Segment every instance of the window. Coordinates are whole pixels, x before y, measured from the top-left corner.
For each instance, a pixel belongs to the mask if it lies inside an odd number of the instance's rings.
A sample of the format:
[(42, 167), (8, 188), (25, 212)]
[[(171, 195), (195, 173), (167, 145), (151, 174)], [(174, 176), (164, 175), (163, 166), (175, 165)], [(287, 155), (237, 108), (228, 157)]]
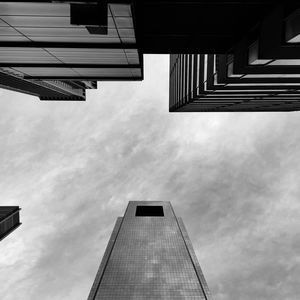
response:
[(136, 212), (135, 216), (140, 217), (163, 217), (164, 215), (163, 207), (161, 206), (137, 206), (136, 208)]

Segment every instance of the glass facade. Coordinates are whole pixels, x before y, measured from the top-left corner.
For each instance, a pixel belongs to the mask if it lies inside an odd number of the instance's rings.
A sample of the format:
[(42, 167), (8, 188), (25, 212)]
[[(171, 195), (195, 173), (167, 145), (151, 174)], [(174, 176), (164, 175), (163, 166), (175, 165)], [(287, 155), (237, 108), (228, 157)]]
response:
[(135, 43), (135, 36), (131, 11), (131, 6), (127, 4), (109, 4), (108, 9), (108, 35), (91, 35), (84, 25), (78, 26), (71, 25), (70, 20), (70, 3), (50, 3), (35, 1), (37, 2), (6, 2), (4, 1), (0, 3), (0, 31), (1, 41), (17, 40), (16, 37), (23, 41), (49, 41), (49, 37), (52, 41), (75, 42), (79, 43), (84, 42), (99, 42), (103, 43), (112, 42)]
[[(97, 81), (106, 80), (143, 80), (143, 63), (142, 56), (137, 46), (132, 5), (128, 3), (97, 4), (97, 2), (77, 1), (1, 1), (0, 6), (0, 87), (15, 91), (37, 96), (42, 100), (63, 100), (84, 101), (86, 97), (86, 89), (92, 89), (97, 88)], [(105, 28), (92, 22), (97, 22), (102, 17)], [(94, 13), (94, 20), (90, 21), (90, 13)], [(82, 18), (83, 10), (87, 12), (86, 16)], [(75, 19), (79, 24), (71, 23)], [(72, 9), (76, 4), (76, 10)]]
[[(143, 54), (171, 54), (171, 62), (170, 111), (215, 111), (298, 110), (295, 94), (298, 94), (300, 67), (299, 47), (300, 27), (300, 5), (296, 3), (273, 3), (269, 0), (237, 2), (224, 0), (217, 3), (195, 0), (187, 1), (157, 1), (153, 0), (127, 1), (76, 1), (0, 1), (0, 78), (0, 86), (38, 96), (44, 100), (85, 100), (85, 88), (95, 88), (96, 81), (143, 80)], [(68, 88), (61, 89), (61, 84), (57, 82), (73, 81)], [(49, 85), (49, 81), (55, 80), (55, 84)], [(22, 89), (21, 78), (26, 88)], [(77, 84), (88, 81), (89, 85), (81, 84)], [(237, 93), (245, 95), (240, 97)], [(42, 81), (48, 81), (45, 85)]]
[[(181, 219), (176, 217), (169, 202), (151, 202), (135, 201), (129, 203), (123, 218), (119, 218), (116, 224), (89, 296), (87, 300), (110, 299), (134, 299), (138, 300), (147, 299), (190, 299), (211, 299), (204, 277)], [(142, 208), (146, 213), (141, 216), (135, 216), (140, 209), (136, 206), (156, 206), (149, 210)], [(162, 209), (164, 213), (156, 213)]]
[(115, 80), (122, 79), (135, 80), (142, 79), (142, 64), (139, 51), (136, 46), (136, 39), (131, 4), (107, 4), (107, 34), (92, 34), (87, 25), (71, 25), (71, 8), (70, 3), (58, 2), (31, 2), (0, 2), (0, 66), (10, 68), (12, 72), (17, 72), (27, 79), (33, 78), (46, 79), (86, 79), (90, 78), (95, 80), (108, 79)]

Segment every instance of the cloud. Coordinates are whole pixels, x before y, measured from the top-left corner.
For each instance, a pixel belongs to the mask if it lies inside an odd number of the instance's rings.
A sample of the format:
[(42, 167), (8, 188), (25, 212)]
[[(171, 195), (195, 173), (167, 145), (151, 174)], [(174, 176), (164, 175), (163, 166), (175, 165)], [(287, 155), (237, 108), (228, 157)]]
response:
[(239, 299), (296, 299), (299, 294), (299, 231), (299, 217), (300, 213), (298, 180), (300, 168), (297, 162), (300, 154), (299, 113), (168, 114), (168, 58), (164, 56), (148, 56), (145, 60), (145, 81), (126, 83), (100, 83), (98, 91), (89, 91), (86, 103), (42, 102), (32, 97), (6, 91), (2, 93), (0, 101), (1, 113), (0, 125), (1, 205), (20, 205), (23, 225), (0, 244), (0, 278), (3, 287), (0, 292), (2, 300), (39, 299), (83, 299), (87, 296), (117, 217), (122, 216), (129, 200), (170, 200), (177, 214), (183, 218), (213, 296), (216, 300)]

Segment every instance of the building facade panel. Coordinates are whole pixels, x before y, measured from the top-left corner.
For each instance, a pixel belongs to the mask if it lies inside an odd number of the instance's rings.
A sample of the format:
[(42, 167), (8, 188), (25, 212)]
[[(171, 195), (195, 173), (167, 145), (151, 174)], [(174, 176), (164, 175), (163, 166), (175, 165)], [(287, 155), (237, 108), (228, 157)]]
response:
[[(82, 78), (83, 76), (96, 78), (100, 80), (108, 77), (115, 78), (142, 79), (142, 63), (140, 58), (139, 49), (135, 46), (136, 39), (131, 3), (109, 3), (106, 8), (107, 32), (103, 33), (99, 31), (97, 26), (77, 25), (71, 24), (72, 12), (71, 8), (72, 4), (60, 2), (50, 3), (37, 1), (37, 3), (27, 2), (0, 2), (0, 54), (0, 67), (10, 64), (28, 76), (48, 77), (65, 77)], [(115, 69), (112, 75), (107, 72), (106, 65), (120, 65), (128, 67), (126, 72), (124, 69), (109, 67)], [(5, 42), (20, 42), (25, 39), (21, 46), (16, 44), (12, 47), (5, 47)], [(135, 52), (129, 53), (125, 45), (129, 45)], [(98, 6), (94, 4), (91, 8), (91, 13)], [(80, 64), (75, 71), (72, 64)], [(91, 49), (90, 44), (94, 44), (95, 49)], [(80, 3), (83, 8), (88, 4)], [(139, 68), (139, 72), (135, 72), (135, 68)], [(83, 48), (76, 49), (76, 45)], [(51, 72), (53, 65), (56, 67)], [(48, 68), (44, 65), (50, 64)], [(23, 65), (18, 67), (18, 63)], [(40, 68), (39, 64), (44, 64)], [(80, 68), (85, 69), (80, 72)], [(96, 70), (95, 65), (99, 66)], [(59, 44), (59, 50), (56, 49)]]
[[(295, 66), (299, 73), (289, 74), (290, 69), (283, 66), (279, 67), (269, 66), (255, 66), (256, 73), (247, 74), (247, 65), (244, 73), (240, 74), (235, 73), (235, 68), (234, 64), (241, 64), (238, 57), (230, 55), (181, 54), (179, 55), (171, 55), (170, 64), (170, 111), (186, 112), (249, 111), (288, 111), (300, 109), (300, 69)], [(179, 63), (182, 61), (194, 61), (194, 63), (184, 64), (184, 71)], [(180, 70), (180, 80), (174, 80), (177, 70)], [(175, 90), (184, 90), (184, 93), (176, 94)]]
[[(285, 2), (278, 3), (270, 0), (237, 2), (227, 0), (209, 3), (203, 0), (176, 1), (146, 0), (74, 1), (1, 1), (0, 6), (0, 68), (7, 70), (12, 77), (17, 75), (19, 83), (24, 78), (24, 93), (36, 95), (37, 87), (36, 80), (114, 81), (124, 80), (130, 81), (143, 79), (143, 53), (165, 53), (172, 54), (170, 73), (170, 111), (262, 111), (299, 110), (298, 98), (294, 94), (298, 94), (300, 57), (299, 59), (300, 4)], [(73, 89), (67, 97), (62, 94), (53, 96), (51, 91), (46, 95), (38, 95), (40, 99), (57, 100), (85, 100), (85, 89), (82, 85), (81, 96)], [(8, 89), (22, 91), (22, 88), (8, 85)], [(225, 65), (221, 65), (222, 56), (226, 57)], [(28, 81), (35, 87), (30, 91)], [(4, 82), (0, 82), (1, 87), (5, 87)]]
[[(113, 81), (117, 80), (143, 80), (143, 58), (137, 43), (135, 23), (131, 1), (122, 1), (109, 3), (105, 2), (90, 1), (3, 1), (0, 4), (0, 71), (4, 80), (0, 82), (0, 87), (37, 96), (42, 100), (65, 100), (84, 101), (86, 96), (86, 89), (96, 88), (96, 81), (107, 80)], [(81, 83), (74, 89), (74, 82)], [(48, 81), (53, 81), (52, 85)]]
[(0, 206), (0, 240), (4, 239), (4, 238), (21, 225), (20, 221), (19, 212), (20, 208), (17, 206)]
[[(211, 299), (200, 267), (194, 264), (196, 258), (189, 241), (185, 229), (179, 223), (169, 202), (151, 202), (135, 201), (129, 203), (115, 238), (115, 230), (112, 238), (113, 244), (110, 254), (106, 252), (100, 267), (101, 276), (97, 275), (88, 300), (105, 299), (140, 299)], [(145, 211), (139, 215), (136, 207), (141, 207)], [(151, 207), (151, 214), (147, 215), (148, 208)], [(154, 211), (161, 207), (161, 211)]]

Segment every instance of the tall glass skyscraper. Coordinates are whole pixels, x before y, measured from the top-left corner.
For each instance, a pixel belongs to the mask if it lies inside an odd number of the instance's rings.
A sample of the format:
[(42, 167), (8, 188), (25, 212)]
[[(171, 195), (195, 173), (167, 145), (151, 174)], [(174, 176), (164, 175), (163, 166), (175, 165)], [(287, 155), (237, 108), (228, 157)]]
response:
[(105, 1), (0, 1), (0, 87), (15, 91), (37, 96), (42, 100), (61, 100), (84, 101), (86, 97), (86, 90), (97, 88), (97, 81), (143, 80), (143, 70), (142, 55), (137, 47), (133, 13), (130, 1), (121, 1), (117, 3), (109, 3)]
[(176, 216), (170, 202), (133, 201), (129, 203), (124, 216), (117, 219), (116, 223), (89, 295), (88, 300), (120, 299), (124, 300), (129, 299), (144, 300), (159, 299), (190, 299), (211, 299), (208, 288), (182, 220)]

